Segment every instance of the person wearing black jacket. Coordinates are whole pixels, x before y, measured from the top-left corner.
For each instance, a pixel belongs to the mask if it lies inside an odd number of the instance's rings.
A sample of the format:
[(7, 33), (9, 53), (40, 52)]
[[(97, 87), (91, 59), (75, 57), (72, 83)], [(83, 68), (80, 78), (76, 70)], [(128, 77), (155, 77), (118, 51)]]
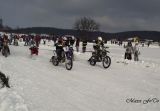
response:
[(63, 42), (62, 38), (58, 38), (58, 40), (56, 44), (55, 43), (56, 48), (56, 52), (59, 60), (63, 59), (62, 58), (62, 52), (64, 51), (63, 48)]
[(98, 56), (96, 56), (101, 58), (101, 53), (103, 46), (104, 48), (104, 44), (102, 38), (103, 37), (98, 37), (97, 41), (96, 39), (94, 46), (93, 44), (93, 47)]
[(85, 53), (86, 52), (87, 40), (83, 40), (82, 45), (82, 52)]
[(75, 48), (76, 47), (77, 52), (79, 52), (79, 48), (80, 40), (78, 37), (76, 40)]

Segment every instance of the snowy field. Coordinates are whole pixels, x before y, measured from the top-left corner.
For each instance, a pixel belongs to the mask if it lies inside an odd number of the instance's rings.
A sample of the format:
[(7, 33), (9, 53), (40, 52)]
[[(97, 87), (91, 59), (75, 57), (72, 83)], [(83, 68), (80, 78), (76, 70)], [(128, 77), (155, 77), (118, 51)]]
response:
[[(0, 58), (0, 70), (8, 76), (10, 77), (10, 82), (11, 88), (9, 89), (6, 88), (0, 89), (0, 111), (159, 111), (160, 109), (160, 48), (157, 46), (145, 47), (141, 48), (140, 62), (128, 61), (124, 60), (124, 48), (119, 46), (115, 45), (108, 44), (110, 53), (109, 55), (112, 60), (112, 64), (108, 69), (104, 69), (101, 63), (99, 63), (95, 66), (90, 66), (87, 60), (91, 55), (90, 51), (84, 54), (80, 53), (75, 53), (75, 60), (71, 71), (66, 70), (64, 64), (60, 64), (58, 67), (52, 65), (49, 61), (53, 54), (52, 49), (53, 51), (53, 43), (46, 43), (49, 45), (40, 45), (39, 55), (32, 58), (30, 56), (29, 47), (23, 46), (25, 44), (20, 42), (20, 46), (10, 46), (11, 54), (10, 56), (6, 58), (1, 55)], [(92, 50), (92, 44), (88, 44), (87, 48), (88, 51)], [(151, 99), (148, 101), (146, 100)]]

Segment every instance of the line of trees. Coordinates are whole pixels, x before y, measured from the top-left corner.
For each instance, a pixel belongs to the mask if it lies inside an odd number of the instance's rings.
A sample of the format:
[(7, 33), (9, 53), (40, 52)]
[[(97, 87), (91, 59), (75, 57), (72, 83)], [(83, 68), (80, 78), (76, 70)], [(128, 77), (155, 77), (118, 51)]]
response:
[[(83, 17), (75, 21), (74, 25), (74, 29), (78, 31), (78, 32), (81, 37), (81, 39), (85, 40), (89, 39), (90, 35), (91, 36), (92, 32), (99, 31), (100, 27), (100, 25), (93, 19), (89, 17)], [(91, 33), (89, 33), (90, 31)]]
[(95, 20), (90, 18), (91, 17), (83, 17), (77, 20), (76, 21), (74, 25), (74, 29), (84, 31), (92, 31), (90, 32), (95, 31), (99, 31), (100, 26)]

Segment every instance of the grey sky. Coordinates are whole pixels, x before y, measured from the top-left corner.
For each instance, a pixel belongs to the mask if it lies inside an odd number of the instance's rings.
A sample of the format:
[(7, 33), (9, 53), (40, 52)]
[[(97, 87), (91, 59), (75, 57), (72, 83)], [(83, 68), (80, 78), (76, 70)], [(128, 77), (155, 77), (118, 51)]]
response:
[(160, 6), (160, 0), (0, 0), (0, 17), (3, 18), (4, 24), (4, 25), (8, 25), (13, 27), (13, 28), (18, 26), (21, 27), (30, 27), (39, 26), (63, 28), (67, 28), (71, 29), (72, 28), (75, 21), (77, 19), (84, 16), (92, 17), (101, 25), (101, 29), (99, 30), (106, 32), (117, 32), (135, 30), (151, 30), (160, 31), (160, 12), (159, 14)]

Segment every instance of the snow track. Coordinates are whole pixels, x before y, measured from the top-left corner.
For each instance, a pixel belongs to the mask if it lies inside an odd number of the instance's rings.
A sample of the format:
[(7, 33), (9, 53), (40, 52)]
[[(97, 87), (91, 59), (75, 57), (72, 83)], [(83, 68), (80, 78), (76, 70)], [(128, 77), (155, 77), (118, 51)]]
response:
[[(75, 60), (73, 64), (73, 69), (70, 71), (66, 70), (64, 64), (60, 64), (58, 67), (52, 65), (49, 61), (53, 53), (51, 50), (53, 47), (40, 45), (40, 51), (39, 55), (32, 58), (28, 55), (30, 54), (28, 47), (24, 47), (21, 43), (19, 47), (11, 46), (11, 55), (7, 58), (0, 56), (0, 70), (9, 76), (10, 78), (11, 89), (0, 89), (0, 111), (11, 111), (10, 106), (17, 111), (83, 111), (148, 111), (159, 111), (160, 107), (160, 103), (150, 103), (145, 105), (141, 104), (130, 103), (126, 103), (126, 99), (131, 98), (141, 99), (156, 98), (160, 99), (160, 63), (159, 58), (155, 57), (156, 62), (150, 59), (151, 61), (143, 60), (147, 58), (152, 58), (148, 53), (148, 57), (141, 57), (142, 60), (139, 62), (129, 61), (125, 61), (128, 64), (126, 65), (122, 63), (117, 63), (117, 61), (124, 62), (122, 55), (124, 53), (123, 48), (114, 46), (110, 46), (112, 61), (111, 67), (108, 69), (104, 69), (101, 63), (99, 63), (95, 66), (90, 66), (87, 61), (90, 56), (90, 53), (75, 53)], [(18, 106), (15, 104), (17, 99)], [(91, 44), (88, 49), (91, 50)], [(156, 48), (151, 50), (160, 50)], [(150, 50), (152, 49), (146, 49), (143, 51)], [(22, 110), (18, 109), (19, 106)], [(13, 92), (9, 90), (14, 90)], [(3, 98), (7, 98), (4, 100)]]
[(27, 105), (25, 104), (23, 98), (15, 92), (14, 91), (9, 89), (4, 88), (0, 90), (0, 111), (28, 111)]

